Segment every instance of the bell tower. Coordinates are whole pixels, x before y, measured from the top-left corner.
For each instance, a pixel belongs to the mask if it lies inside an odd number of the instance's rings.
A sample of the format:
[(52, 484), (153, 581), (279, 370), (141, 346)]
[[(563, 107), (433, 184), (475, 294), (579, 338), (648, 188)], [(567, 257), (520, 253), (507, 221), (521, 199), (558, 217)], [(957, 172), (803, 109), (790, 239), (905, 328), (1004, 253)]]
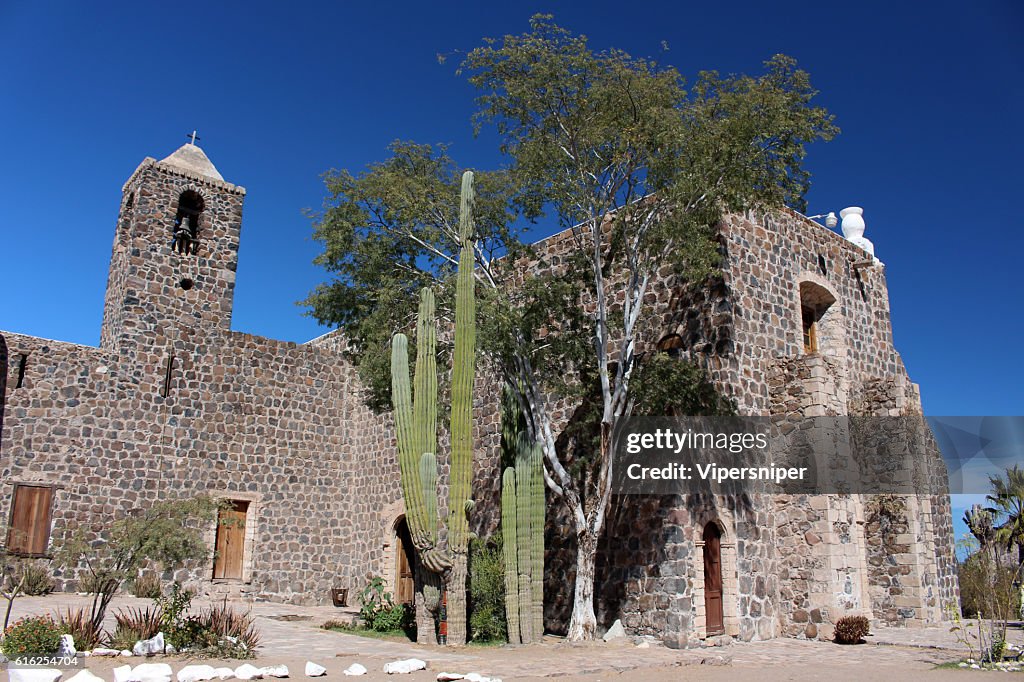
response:
[(174, 333), (174, 329), (230, 329), (245, 188), (226, 182), (200, 147), (196, 146), (194, 133), (190, 141), (162, 160), (146, 157), (124, 185), (109, 271), (100, 346), (107, 349), (118, 349), (124, 339), (157, 341)]

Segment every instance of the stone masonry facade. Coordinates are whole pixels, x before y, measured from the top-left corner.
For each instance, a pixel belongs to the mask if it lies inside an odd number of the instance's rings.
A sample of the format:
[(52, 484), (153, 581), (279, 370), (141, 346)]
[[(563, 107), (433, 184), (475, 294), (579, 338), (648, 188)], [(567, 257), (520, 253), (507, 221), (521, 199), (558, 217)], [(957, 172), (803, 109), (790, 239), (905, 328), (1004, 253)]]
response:
[[(22, 485), (52, 487), (48, 552), (74, 527), (99, 532), (112, 519), (160, 499), (204, 493), (246, 504), (241, 570), (230, 579), (214, 579), (213, 562), (172, 575), (206, 592), (297, 603), (327, 603), (333, 586), (359, 591), (369, 575), (381, 575), (394, 587), (400, 548), (395, 529), (403, 514), (392, 421), (367, 409), (355, 369), (342, 354), (343, 339), (337, 331), (303, 345), (232, 332), (230, 324), (245, 189), (225, 181), (198, 147), (186, 145), (162, 161), (146, 158), (125, 184), (111, 260), (100, 347), (93, 348), (0, 331), (0, 519), (11, 519), (15, 487)], [(857, 494), (786, 496), (754, 492), (741, 495), (615, 497), (597, 564), (597, 611), (603, 626), (619, 618), (630, 632), (655, 636), (671, 646), (695, 646), (709, 637), (704, 557), (710, 525), (719, 540), (722, 635), (747, 640), (786, 636), (827, 639), (841, 616), (860, 613), (890, 624), (916, 626), (943, 621), (958, 604), (949, 495), (902, 496), (895, 500)], [(893, 346), (884, 267), (861, 247), (793, 211), (767, 215), (733, 215), (721, 223), (722, 277), (696, 294), (676, 286), (669, 273), (653, 290), (656, 314), (646, 334), (648, 346), (675, 334), (685, 357), (702, 365), (720, 391), (734, 399), (741, 414), (767, 416), (780, 423), (831, 415), (899, 417), (921, 415), (920, 398)], [(484, 536), (496, 529), (500, 478), (498, 386), (483, 375), (476, 384), (476, 531)], [(575, 540), (560, 505), (549, 497), (545, 618), (549, 631), (564, 631), (569, 617)], [(943, 491), (947, 474), (930, 433), (904, 444), (933, 490)], [(536, 245), (550, 265), (576, 247), (567, 231)], [(561, 403), (552, 411), (560, 426), (569, 420), (575, 406)], [(814, 349), (807, 348), (807, 310), (814, 313)], [(74, 572), (57, 576), (62, 588), (76, 587)], [(212, 523), (207, 536), (212, 550), (218, 529)], [(174, 241), (187, 228), (187, 249)]]

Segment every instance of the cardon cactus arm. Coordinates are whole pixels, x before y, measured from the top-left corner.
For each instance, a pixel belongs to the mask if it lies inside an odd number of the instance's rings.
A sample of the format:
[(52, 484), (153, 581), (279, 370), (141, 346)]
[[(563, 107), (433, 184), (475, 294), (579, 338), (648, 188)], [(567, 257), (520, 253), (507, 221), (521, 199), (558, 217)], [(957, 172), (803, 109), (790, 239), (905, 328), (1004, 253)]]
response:
[(432, 538), (436, 538), (438, 519), (437, 480), (438, 476), (436, 458), (435, 454), (427, 452), (422, 454), (419, 464), (419, 470), (420, 490), (423, 497), (426, 514), (426, 526)]
[(472, 243), (474, 198), (472, 171), (463, 174), (460, 213), (460, 231), (461, 247), (456, 284), (455, 329), (452, 374), (451, 431), (452, 440), (448, 531), (449, 544), (453, 551), (465, 553), (469, 538), (466, 503), (471, 498), (473, 444), (472, 424), (476, 331), (475, 319), (474, 256)]
[(515, 474), (517, 499), (516, 522), (520, 611), (520, 626), (524, 644), (534, 641), (532, 609), (533, 609), (532, 584), (532, 557), (531, 508), (533, 500), (532, 489), (532, 477), (530, 457), (532, 450), (528, 437), (525, 433), (519, 433), (518, 448), (515, 466)]
[(417, 320), (417, 358), (412, 409), (416, 450), (414, 456), (418, 462), (423, 453), (437, 453), (437, 385), (435, 299), (433, 291), (427, 286), (420, 291), (420, 302)]
[(518, 586), (516, 512), (517, 508), (515, 470), (511, 466), (504, 471), (502, 483), (501, 512), (501, 522), (503, 546), (505, 593), (505, 604), (509, 642), (514, 644), (521, 643), (519, 616), (520, 608)]
[(406, 509), (406, 516), (414, 544), (419, 548), (432, 544), (428, 533), (426, 510), (421, 492), (420, 478), (418, 469), (420, 453), (416, 449), (417, 436), (413, 418), (412, 400), (408, 359), (408, 338), (403, 334), (396, 334), (392, 340), (391, 366), (392, 382), (392, 400), (399, 456), (401, 486)]
[(543, 479), (543, 455), (542, 446), (538, 443), (533, 443), (530, 455), (531, 489), (531, 523), (530, 527), (531, 539), (531, 565), (532, 630), (535, 640), (541, 638), (544, 632), (543, 610), (544, 604), (544, 568), (545, 498), (545, 487)]

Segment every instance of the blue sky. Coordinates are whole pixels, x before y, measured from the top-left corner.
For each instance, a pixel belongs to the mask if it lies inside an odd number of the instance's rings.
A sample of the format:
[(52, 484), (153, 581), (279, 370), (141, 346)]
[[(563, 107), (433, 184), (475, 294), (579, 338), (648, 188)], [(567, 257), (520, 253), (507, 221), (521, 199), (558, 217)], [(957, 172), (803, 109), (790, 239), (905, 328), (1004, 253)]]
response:
[[(804, 3), (729, 2), (447, 3), (95, 3), (9, 1), (0, 4), (0, 120), (5, 154), (0, 162), (0, 262), (7, 291), (0, 309), (0, 329), (88, 344), (98, 343), (105, 282), (121, 185), (145, 156), (164, 157), (185, 141), (184, 134), (198, 127), (202, 146), (227, 180), (248, 187), (233, 328), (274, 338), (305, 341), (324, 332), (294, 304), (326, 276), (310, 264), (317, 251), (303, 208), (319, 208), (325, 195), (320, 175), (331, 167), (357, 170), (383, 157), (392, 139), (451, 143), (453, 156), (467, 166), (488, 167), (496, 163), (494, 135), (471, 135), (472, 89), (454, 73), (459, 54), (479, 44), (481, 37), (523, 32), (532, 13), (550, 10), (560, 24), (589, 36), (595, 48), (614, 46), (669, 63), (691, 76), (701, 69), (757, 73), (763, 60), (780, 51), (791, 55), (807, 70), (843, 132), (834, 142), (812, 146), (807, 162), (815, 182), (808, 198), (811, 214), (861, 205), (877, 255), (886, 263), (896, 343), (914, 380), (921, 384), (926, 413), (940, 415), (1024, 414), (1021, 258), (1024, 234), (1020, 210), (1024, 146), (1018, 127), (1024, 105), (1024, 5), (1016, 1)], [(436, 53), (450, 53), (447, 65), (438, 65)]]

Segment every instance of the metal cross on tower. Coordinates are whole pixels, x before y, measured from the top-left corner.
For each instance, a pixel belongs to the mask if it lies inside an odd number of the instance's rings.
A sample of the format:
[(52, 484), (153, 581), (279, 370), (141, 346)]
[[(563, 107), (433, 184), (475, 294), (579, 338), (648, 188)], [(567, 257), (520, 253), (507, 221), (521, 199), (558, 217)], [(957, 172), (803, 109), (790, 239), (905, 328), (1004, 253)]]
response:
[(191, 134), (187, 134), (186, 137), (190, 138), (190, 142), (194, 147), (196, 140), (201, 139), (201, 138), (197, 136), (197, 132), (198, 131), (194, 130)]

